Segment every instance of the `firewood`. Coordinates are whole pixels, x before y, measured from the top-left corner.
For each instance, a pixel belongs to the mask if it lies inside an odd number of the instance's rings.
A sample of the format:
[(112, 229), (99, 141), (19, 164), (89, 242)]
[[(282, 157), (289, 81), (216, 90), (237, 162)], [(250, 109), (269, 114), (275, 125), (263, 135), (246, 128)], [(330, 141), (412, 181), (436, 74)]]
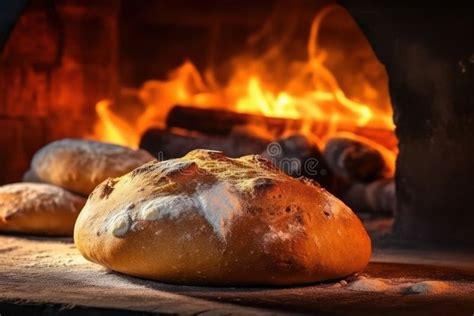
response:
[[(309, 126), (309, 131), (317, 135), (322, 136), (334, 127), (330, 127), (329, 122), (319, 121), (308, 123), (307, 118), (299, 119), (291, 119), (265, 116), (256, 114), (252, 114), (240, 113), (223, 109), (212, 109), (200, 108), (189, 106), (175, 105), (167, 115), (166, 124), (167, 128), (182, 128), (212, 135), (228, 135), (233, 130), (238, 127), (251, 125), (266, 129), (275, 137), (282, 137), (282, 135), (292, 131), (296, 133)], [(347, 130), (384, 145), (387, 149), (394, 149), (397, 145), (397, 139), (392, 131), (388, 129), (368, 127), (362, 127), (346, 126), (340, 125), (337, 130)]]
[(383, 179), (368, 183), (355, 183), (338, 196), (350, 207), (356, 212), (365, 213), (369, 213), (376, 216), (394, 216), (396, 209), (396, 199), (395, 184), (393, 179)]
[(241, 113), (220, 109), (208, 109), (177, 105), (169, 112), (166, 121), (167, 128), (177, 127), (209, 134), (212, 135), (228, 135), (237, 127), (241, 126), (252, 125), (265, 128), (276, 135), (281, 134), (287, 128), (297, 128), (301, 126), (301, 122), (297, 120), (291, 120), (280, 118), (275, 118), (257, 115)]
[(333, 177), (316, 142), (313, 141), (306, 136), (299, 134), (280, 139), (274, 142), (270, 143), (262, 155), (271, 161), (281, 170), (291, 176), (296, 177), (303, 176), (315, 180), (330, 191), (334, 189)]
[(337, 137), (329, 140), (326, 145), (324, 151), (324, 156), (331, 170), (339, 177), (349, 182), (362, 182), (367, 183), (384, 177), (387, 172), (387, 165), (383, 155), (379, 150), (371, 146), (369, 143), (358, 140), (345, 137)]
[(174, 129), (172, 130), (150, 129), (143, 134), (139, 147), (146, 150), (161, 160), (181, 157), (190, 151), (196, 149), (207, 149), (223, 151), (228, 157), (238, 157), (250, 154), (256, 154), (261, 152), (266, 148), (269, 141), (255, 136), (240, 132), (234, 132), (227, 136), (221, 136), (211, 135)]

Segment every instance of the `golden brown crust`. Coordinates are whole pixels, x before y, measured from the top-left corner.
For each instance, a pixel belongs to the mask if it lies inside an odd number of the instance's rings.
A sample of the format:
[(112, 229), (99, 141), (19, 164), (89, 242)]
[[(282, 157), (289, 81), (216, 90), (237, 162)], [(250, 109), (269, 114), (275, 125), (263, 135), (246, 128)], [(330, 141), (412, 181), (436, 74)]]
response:
[(73, 232), (75, 221), (81, 209), (86, 202), (85, 198), (70, 193), (61, 188), (46, 184), (28, 183), (19, 183), (15, 184), (11, 184), (0, 187), (0, 231), (28, 234), (56, 236), (71, 236)]
[(360, 221), (347, 206), (317, 185), (307, 180), (294, 179), (278, 171), (267, 161), (257, 156), (248, 156), (231, 160), (220, 153), (197, 150), (180, 159), (149, 163), (122, 177), (104, 182), (93, 191), (75, 226), (75, 243), (85, 258), (122, 273), (173, 283), (229, 285), (271, 284), (278, 285), (306, 283), (343, 277), (358, 271), (367, 264), (371, 253), (370, 240)]
[(34, 156), (31, 165), (31, 169), (25, 174), (25, 178), (30, 180), (34, 178), (34, 182), (41, 182), (53, 184), (74, 192), (87, 196), (99, 184), (109, 177), (118, 177), (149, 161), (154, 159), (149, 153), (143, 150), (135, 150), (122, 146), (94, 141), (73, 139), (64, 139), (53, 142), (40, 149)]

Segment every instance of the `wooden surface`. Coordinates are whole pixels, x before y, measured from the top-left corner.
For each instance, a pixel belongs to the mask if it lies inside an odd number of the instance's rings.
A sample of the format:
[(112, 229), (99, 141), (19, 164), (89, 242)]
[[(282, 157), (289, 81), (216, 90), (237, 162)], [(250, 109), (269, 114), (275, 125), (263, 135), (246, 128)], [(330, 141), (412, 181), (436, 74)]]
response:
[(387, 315), (428, 313), (434, 315), (450, 314), (471, 315), (474, 311), (474, 256), (472, 252), (444, 253), (425, 250), (399, 250), (395, 249), (375, 250), (373, 260), (363, 273), (369, 279), (380, 279), (393, 284), (431, 280), (440, 280), (449, 285), (449, 290), (438, 294), (422, 294), (410, 295), (394, 291), (357, 291), (349, 288), (355, 278), (347, 278), (348, 285), (335, 282), (288, 288), (220, 288), (170, 285), (130, 277), (115, 273), (83, 259), (69, 239), (47, 239), (12, 236), (0, 236), (0, 302), (0, 312), (11, 311), (12, 306), (20, 306), (25, 303), (56, 304), (63, 307), (100, 308), (112, 310), (175, 313), (184, 314), (266, 314), (309, 313), (366, 315), (383, 313)]

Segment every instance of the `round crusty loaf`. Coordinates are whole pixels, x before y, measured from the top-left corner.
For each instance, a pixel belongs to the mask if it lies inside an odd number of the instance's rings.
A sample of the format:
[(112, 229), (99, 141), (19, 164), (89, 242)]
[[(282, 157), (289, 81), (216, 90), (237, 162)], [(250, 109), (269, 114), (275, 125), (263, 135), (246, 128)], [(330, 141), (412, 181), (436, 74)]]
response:
[(61, 236), (72, 236), (76, 219), (82, 207), (84, 206), (86, 199), (71, 193), (61, 188), (49, 184), (29, 183), (18, 183), (0, 186), (0, 231), (40, 235)]
[(39, 181), (56, 185), (77, 193), (88, 195), (96, 186), (109, 177), (116, 177), (124, 174), (149, 161), (154, 159), (150, 154), (142, 150), (135, 150), (122, 146), (94, 141), (71, 139), (66, 139), (58, 141), (52, 142), (41, 149), (34, 155), (29, 173), (25, 178), (32, 179), (31, 175)]
[(97, 187), (90, 196), (76, 223), (74, 236), (77, 247), (86, 258), (116, 271), (135, 276), (173, 283), (228, 285), (261, 284), (298, 284), (343, 277), (365, 268), (371, 254), (371, 242), (360, 221), (347, 206), (315, 183), (305, 179), (294, 179), (279, 171), (268, 161), (258, 156), (245, 156), (238, 159), (230, 159), (219, 152), (196, 150), (181, 158), (161, 162), (153, 161), (119, 178), (109, 179)]

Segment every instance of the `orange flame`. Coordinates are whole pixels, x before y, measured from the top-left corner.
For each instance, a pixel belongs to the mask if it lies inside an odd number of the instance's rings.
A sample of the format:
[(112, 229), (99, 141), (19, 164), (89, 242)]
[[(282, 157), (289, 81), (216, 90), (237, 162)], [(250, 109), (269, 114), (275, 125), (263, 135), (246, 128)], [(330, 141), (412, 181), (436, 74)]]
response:
[[(256, 114), (272, 117), (303, 120), (302, 132), (315, 134), (323, 143), (330, 137), (341, 131), (356, 133), (357, 129), (369, 127), (389, 131), (394, 131), (389, 95), (381, 95), (379, 87), (386, 84), (386, 77), (376, 85), (368, 81), (353, 82), (361, 86), (356, 96), (348, 97), (340, 86), (335, 74), (327, 65), (333, 55), (331, 50), (322, 48), (318, 45), (319, 33), (323, 20), (336, 11), (341, 11), (340, 7), (332, 5), (321, 10), (312, 22), (307, 48), (307, 60), (285, 63), (281, 47), (276, 44), (261, 58), (250, 58), (244, 54), (233, 59), (234, 71), (228, 83), (222, 87), (217, 84), (212, 70), (207, 71), (204, 77), (190, 61), (185, 62), (171, 73), (166, 81), (153, 80), (145, 82), (137, 93), (146, 108), (134, 122), (114, 114), (111, 101), (102, 101), (97, 104), (98, 120), (95, 127), (94, 138), (137, 148), (141, 134), (152, 126), (163, 127), (167, 113), (176, 104), (207, 108), (222, 108), (238, 112)], [(279, 69), (284, 69), (289, 74), (284, 80), (275, 78), (273, 71), (276, 62)], [(394, 149), (390, 148), (392, 160), (395, 156)], [(352, 72), (346, 72), (343, 76), (354, 76)]]

